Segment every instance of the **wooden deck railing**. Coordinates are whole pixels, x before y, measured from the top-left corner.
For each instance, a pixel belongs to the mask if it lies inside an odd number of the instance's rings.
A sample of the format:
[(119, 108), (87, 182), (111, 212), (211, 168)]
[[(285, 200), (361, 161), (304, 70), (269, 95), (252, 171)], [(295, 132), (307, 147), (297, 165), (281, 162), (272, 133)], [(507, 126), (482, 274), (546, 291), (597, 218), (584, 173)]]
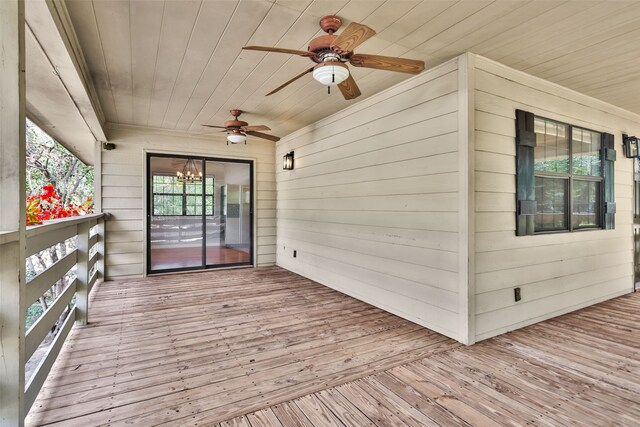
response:
[(97, 280), (104, 277), (104, 214), (100, 213), (51, 221), (44, 224), (26, 228), (26, 258), (77, 236), (76, 247), (54, 263), (27, 282), (25, 291), (27, 306), (22, 308), (22, 313), (41, 297), (71, 270), (76, 266), (76, 276), (57, 297), (25, 334), (25, 361), (30, 359), (66, 310), (69, 310), (66, 318), (26, 386), (25, 393), (25, 414), (29, 411), (39, 392), (69, 333), (74, 322), (83, 325), (87, 325), (89, 306), (89, 294)]

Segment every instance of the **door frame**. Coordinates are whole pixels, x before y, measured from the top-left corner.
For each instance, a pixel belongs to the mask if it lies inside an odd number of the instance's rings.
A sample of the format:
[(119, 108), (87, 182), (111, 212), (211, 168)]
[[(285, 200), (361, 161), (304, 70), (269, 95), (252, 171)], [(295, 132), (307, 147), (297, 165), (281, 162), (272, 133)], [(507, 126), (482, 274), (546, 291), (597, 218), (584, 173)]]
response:
[(640, 159), (634, 157), (633, 162), (633, 222), (632, 226), (633, 242), (633, 292), (636, 292), (640, 290)]
[[(144, 165), (144, 195), (145, 199), (144, 208), (144, 242), (145, 276), (172, 273), (178, 273), (211, 269), (221, 269), (245, 267), (255, 267), (256, 252), (255, 207), (255, 160), (238, 158), (215, 157), (198, 154), (175, 154), (167, 152), (144, 151), (145, 158)], [(167, 269), (156, 271), (151, 271), (151, 235), (150, 231), (152, 208), (151, 204), (153, 194), (151, 190), (152, 184), (150, 162), (152, 157), (191, 159), (202, 161), (203, 169), (203, 175), (206, 179), (206, 161), (229, 163), (249, 164), (250, 200), (250, 211), (249, 220), (250, 224), (249, 261), (245, 263), (234, 263), (211, 265), (206, 265), (206, 212), (203, 199), (203, 223), (202, 230), (203, 234), (202, 253), (203, 264), (199, 266)], [(214, 180), (214, 192), (215, 190), (215, 178)]]

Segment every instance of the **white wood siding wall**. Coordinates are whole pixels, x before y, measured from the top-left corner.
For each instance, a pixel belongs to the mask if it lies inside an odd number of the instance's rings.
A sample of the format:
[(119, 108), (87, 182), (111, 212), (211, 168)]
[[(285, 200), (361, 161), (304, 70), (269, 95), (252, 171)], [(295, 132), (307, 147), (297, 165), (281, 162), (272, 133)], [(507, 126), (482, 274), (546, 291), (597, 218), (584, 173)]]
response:
[(456, 59), (386, 90), (284, 138), (276, 146), (276, 163), (280, 164), (284, 153), (295, 150), (295, 170), (289, 171), (277, 170), (277, 264), (333, 288), (451, 337), (463, 340), (459, 319), (461, 286), (466, 287), (466, 276), (461, 283), (459, 252), (459, 122), (458, 63)]
[(109, 128), (109, 141), (116, 144), (116, 149), (111, 151), (102, 151), (102, 210), (111, 214), (110, 220), (106, 222), (106, 270), (109, 278), (144, 274), (145, 238), (145, 181), (144, 174), (146, 158), (146, 152), (180, 154), (189, 154), (213, 157), (249, 159), (254, 160), (256, 210), (255, 215), (255, 223), (256, 261), (257, 265), (273, 265), (275, 261), (275, 186), (274, 143), (252, 140), (245, 145), (226, 145), (225, 139), (220, 137), (202, 136), (118, 126)]
[[(610, 105), (480, 57), (475, 57), (475, 251), (475, 329), (477, 341), (629, 292), (633, 289), (632, 224), (632, 161), (623, 156), (621, 133), (640, 134), (640, 117)], [(542, 116), (595, 130), (614, 134), (617, 154), (615, 165), (615, 195), (617, 207), (615, 230), (604, 230), (519, 237), (515, 235), (515, 109), (522, 109)], [(516, 304), (513, 290), (516, 286), (521, 288), (522, 300)]]

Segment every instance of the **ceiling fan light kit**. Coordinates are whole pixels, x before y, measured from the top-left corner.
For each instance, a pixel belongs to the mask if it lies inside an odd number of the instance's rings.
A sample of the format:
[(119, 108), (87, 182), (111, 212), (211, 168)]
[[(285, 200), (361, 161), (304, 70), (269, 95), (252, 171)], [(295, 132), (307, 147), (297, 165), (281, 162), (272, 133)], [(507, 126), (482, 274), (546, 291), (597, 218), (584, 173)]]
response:
[(312, 73), (314, 79), (326, 86), (337, 85), (345, 99), (349, 100), (359, 97), (361, 93), (346, 64), (349, 63), (353, 66), (414, 74), (418, 74), (424, 70), (425, 66), (424, 61), (402, 58), (362, 54), (356, 54), (352, 51), (358, 46), (376, 34), (374, 30), (363, 24), (351, 23), (337, 36), (333, 34), (340, 28), (342, 21), (338, 16), (329, 15), (324, 17), (320, 21), (320, 27), (328, 34), (312, 39), (306, 51), (262, 46), (246, 46), (242, 49), (291, 54), (310, 58), (316, 65), (306, 70), (267, 94), (268, 96), (277, 92), (307, 74)]
[(246, 145), (246, 135), (240, 132), (232, 132), (227, 135), (227, 142), (233, 144), (245, 143)]
[(348, 68), (343, 63), (336, 61), (324, 61), (314, 67), (313, 74), (314, 79), (324, 85), (328, 86), (340, 84), (348, 78), (350, 74)]

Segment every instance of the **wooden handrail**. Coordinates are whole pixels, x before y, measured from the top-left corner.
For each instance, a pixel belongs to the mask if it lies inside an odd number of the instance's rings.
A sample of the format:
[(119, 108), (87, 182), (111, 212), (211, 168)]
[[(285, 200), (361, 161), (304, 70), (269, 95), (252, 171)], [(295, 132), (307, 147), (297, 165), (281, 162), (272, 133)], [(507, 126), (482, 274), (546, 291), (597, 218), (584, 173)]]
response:
[(19, 232), (17, 231), (0, 231), (0, 245), (3, 245), (9, 243), (15, 242), (19, 240)]
[(99, 219), (104, 217), (105, 213), (94, 213), (85, 215), (45, 221), (43, 224), (39, 225), (30, 226), (26, 228), (26, 235), (27, 239), (38, 235), (44, 233), (74, 225)]

